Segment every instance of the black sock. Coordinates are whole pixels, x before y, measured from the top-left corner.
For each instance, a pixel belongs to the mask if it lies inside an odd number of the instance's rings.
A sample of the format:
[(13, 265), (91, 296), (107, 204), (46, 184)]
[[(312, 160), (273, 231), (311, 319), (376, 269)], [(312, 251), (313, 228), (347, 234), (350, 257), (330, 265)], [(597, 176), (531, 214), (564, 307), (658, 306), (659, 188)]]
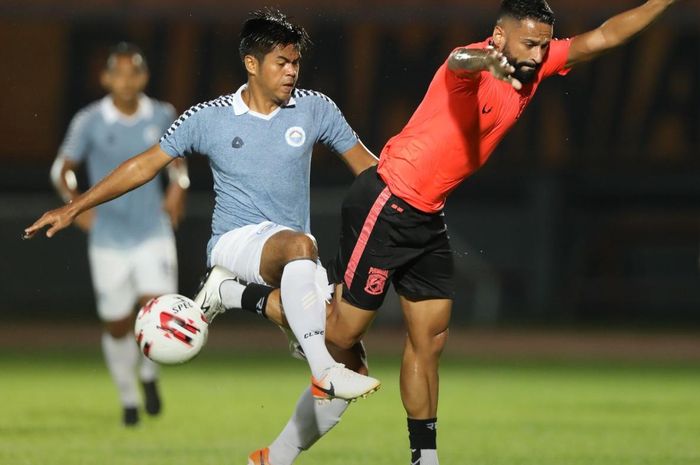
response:
[(412, 452), (412, 463), (416, 463), (417, 460), (420, 459), (421, 450), (428, 449), (436, 450), (437, 418), (425, 419), (421, 420), (408, 418), (407, 421), (408, 425), (410, 448)]
[(270, 294), (275, 288), (260, 284), (252, 283), (247, 285), (241, 296), (241, 305), (242, 309), (252, 312), (267, 318), (265, 311), (265, 308)]

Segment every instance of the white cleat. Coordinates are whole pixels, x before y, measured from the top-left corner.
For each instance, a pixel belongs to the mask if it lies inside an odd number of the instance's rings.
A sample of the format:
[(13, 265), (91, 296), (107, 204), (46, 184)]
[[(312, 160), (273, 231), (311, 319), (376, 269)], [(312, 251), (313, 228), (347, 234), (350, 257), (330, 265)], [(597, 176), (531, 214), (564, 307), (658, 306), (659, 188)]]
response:
[(233, 280), (239, 282), (235, 276), (225, 268), (217, 265), (209, 269), (209, 270), (202, 280), (198, 293), (193, 300), (200, 307), (206, 318), (208, 323), (211, 324), (216, 316), (227, 311), (222, 302), (220, 291), (220, 287), (223, 282), (227, 280)]
[(336, 398), (352, 401), (360, 397), (365, 398), (380, 388), (380, 381), (372, 377), (363, 375), (346, 368), (343, 364), (336, 363), (325, 371), (322, 377), (319, 380), (312, 376), (311, 381), (311, 389), (313, 397), (319, 400), (328, 400)]

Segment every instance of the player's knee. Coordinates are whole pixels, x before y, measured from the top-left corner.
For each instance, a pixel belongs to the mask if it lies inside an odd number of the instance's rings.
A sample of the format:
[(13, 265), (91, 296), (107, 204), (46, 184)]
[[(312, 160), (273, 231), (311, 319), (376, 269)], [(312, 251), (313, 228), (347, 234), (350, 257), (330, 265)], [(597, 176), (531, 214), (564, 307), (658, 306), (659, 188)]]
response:
[(314, 240), (306, 234), (297, 233), (289, 238), (285, 247), (285, 253), (287, 261), (302, 259), (307, 259), (316, 260), (318, 257), (318, 253), (316, 244)]
[(344, 324), (339, 311), (332, 305), (327, 307), (326, 334), (326, 340), (342, 350), (351, 350), (361, 342), (364, 332), (364, 328), (354, 328), (350, 325)]
[(446, 344), (449, 331), (447, 328), (436, 333), (425, 333), (418, 335), (411, 335), (411, 343), (413, 346), (415, 352), (421, 356), (433, 359), (439, 358)]
[(120, 339), (130, 334), (132, 330), (132, 318), (125, 318), (125, 319), (107, 322), (105, 322), (104, 327), (107, 332), (115, 339)]
[(343, 350), (352, 350), (361, 340), (364, 333), (358, 330), (356, 331), (350, 329), (346, 326), (338, 324), (337, 318), (338, 312), (327, 312), (326, 335), (326, 340), (330, 342), (337, 347)]
[(444, 349), (446, 345), (449, 333), (449, 329), (445, 329), (432, 337), (432, 351), (435, 355), (439, 357)]

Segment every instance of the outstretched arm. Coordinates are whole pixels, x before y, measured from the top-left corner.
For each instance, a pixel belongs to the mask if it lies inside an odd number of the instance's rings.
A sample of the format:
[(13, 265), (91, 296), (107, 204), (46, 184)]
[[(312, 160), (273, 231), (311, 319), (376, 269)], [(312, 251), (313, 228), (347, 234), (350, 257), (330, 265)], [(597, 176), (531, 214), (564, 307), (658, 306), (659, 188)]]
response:
[(611, 18), (594, 30), (572, 37), (567, 63), (567, 68), (584, 61), (590, 60), (607, 51), (623, 44), (643, 30), (659, 17), (676, 0), (649, 0), (640, 6), (624, 12)]
[(461, 77), (466, 77), (475, 76), (482, 71), (488, 71), (497, 78), (509, 83), (517, 90), (522, 89), (522, 83), (510, 75), (516, 70), (502, 53), (491, 47), (484, 49), (471, 49), (462, 47), (455, 50), (451, 53), (448, 59), (448, 68)]
[(76, 198), (69, 204), (57, 209), (47, 212), (33, 224), (24, 230), (24, 238), (32, 238), (35, 233), (47, 226), (49, 227), (46, 233), (47, 237), (51, 237), (60, 230), (70, 225), (79, 214), (91, 208), (115, 198), (140, 186), (153, 179), (160, 170), (171, 162), (173, 158), (163, 151), (158, 144), (146, 151), (124, 162), (107, 176), (87, 191)]
[[(55, 159), (50, 174), (51, 180), (59, 196), (63, 199), (65, 203), (70, 203), (72, 200), (80, 195), (77, 179), (75, 172), (80, 163), (73, 160), (62, 154)], [(92, 225), (94, 214), (94, 210), (88, 210), (77, 216), (74, 222), (79, 228), (85, 232), (89, 231)]]

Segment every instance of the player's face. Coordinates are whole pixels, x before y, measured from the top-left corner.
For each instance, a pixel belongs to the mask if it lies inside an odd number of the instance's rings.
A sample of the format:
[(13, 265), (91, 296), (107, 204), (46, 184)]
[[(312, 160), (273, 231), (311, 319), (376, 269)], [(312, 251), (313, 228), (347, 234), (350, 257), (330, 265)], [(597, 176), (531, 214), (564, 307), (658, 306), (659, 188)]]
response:
[(104, 86), (112, 95), (114, 99), (120, 102), (130, 103), (136, 101), (139, 95), (144, 89), (148, 81), (148, 73), (141, 65), (141, 57), (137, 55), (120, 55), (116, 56), (110, 67), (103, 73), (102, 80)]
[(283, 104), (288, 101), (295, 86), (299, 75), (301, 56), (297, 48), (293, 45), (289, 45), (283, 46), (279, 45), (263, 57), (263, 61), (260, 65), (260, 72), (258, 75), (259, 83), (274, 102), (279, 105)]
[(501, 28), (503, 38), (499, 48), (515, 69), (513, 76), (523, 83), (527, 83), (532, 81), (544, 60), (549, 49), (549, 45), (553, 36), (553, 26), (531, 19), (518, 20), (509, 20), (504, 22)]

